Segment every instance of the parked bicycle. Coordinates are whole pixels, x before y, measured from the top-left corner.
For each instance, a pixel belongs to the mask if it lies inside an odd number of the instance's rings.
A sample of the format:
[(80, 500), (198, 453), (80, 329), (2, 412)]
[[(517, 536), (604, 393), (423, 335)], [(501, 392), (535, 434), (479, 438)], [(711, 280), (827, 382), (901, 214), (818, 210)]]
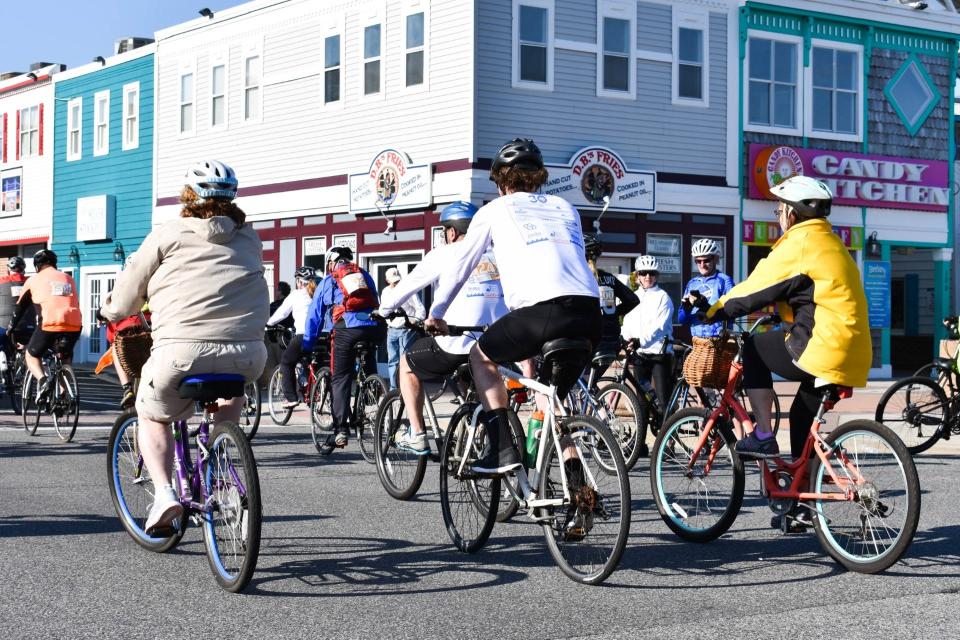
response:
[(144, 529), (153, 499), (153, 486), (139, 449), (138, 422), (135, 410), (127, 410), (116, 419), (109, 438), (107, 469), (109, 486), (115, 510), (124, 528), (137, 544), (153, 552), (166, 552), (180, 543), (189, 522), (202, 528), (208, 560), (216, 580), (226, 591), (237, 592), (243, 590), (253, 575), (258, 560), (262, 518), (259, 480), (255, 459), (248, 440), (235, 423), (223, 422), (211, 427), (221, 397), (237, 397), (244, 393), (244, 380), (242, 376), (230, 374), (200, 374), (185, 378), (179, 385), (180, 396), (203, 403), (204, 411), (195, 440), (195, 451), (191, 453), (187, 425), (183, 420), (174, 424), (174, 488), (185, 511), (174, 533), (165, 537), (148, 536)]
[[(915, 465), (902, 441), (887, 426), (868, 420), (852, 420), (825, 434), (820, 433), (825, 414), (841, 399), (852, 396), (852, 388), (829, 384), (821, 387), (823, 398), (800, 457), (789, 463), (779, 456), (757, 461), (762, 475), (761, 491), (773, 512), (780, 515), (784, 532), (789, 525), (786, 514), (798, 506), (809, 510), (816, 535), (823, 548), (841, 565), (856, 572), (873, 573), (885, 570), (903, 556), (917, 528), (921, 498)], [(650, 481), (658, 511), (669, 528), (684, 540), (707, 543), (727, 531), (740, 511), (744, 493), (744, 464), (733, 448), (738, 437), (743, 436), (733, 419), (752, 429), (752, 420), (734, 394), (744, 369), (739, 353), (733, 362), (719, 406), (713, 409), (690, 408), (679, 411), (660, 430), (652, 453)], [(741, 352), (745, 336), (774, 318), (765, 315), (746, 332), (734, 334)]]
[(38, 429), (42, 416), (46, 415), (51, 417), (57, 435), (64, 442), (70, 442), (74, 436), (77, 428), (80, 402), (77, 381), (71, 366), (65, 364), (59, 351), (49, 349), (42, 358), (42, 365), (48, 381), (48, 390), (44, 397), (37, 401), (37, 380), (27, 371), (25, 375), (21, 396), (22, 416), (24, 428), (28, 435), (34, 435)]

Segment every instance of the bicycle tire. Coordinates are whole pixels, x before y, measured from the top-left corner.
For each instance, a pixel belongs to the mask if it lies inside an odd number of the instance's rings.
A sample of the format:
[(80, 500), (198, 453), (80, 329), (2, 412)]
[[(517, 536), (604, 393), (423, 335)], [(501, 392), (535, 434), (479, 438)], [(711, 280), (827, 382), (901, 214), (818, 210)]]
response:
[(116, 514), (124, 529), (137, 544), (148, 550), (159, 553), (166, 552), (177, 545), (185, 533), (187, 521), (186, 510), (176, 534), (168, 537), (152, 537), (147, 535), (144, 528), (154, 498), (152, 482), (140, 456), (137, 435), (137, 412), (132, 408), (124, 411), (115, 419), (108, 441), (107, 476), (111, 497)]
[[(887, 389), (881, 397), (875, 413), (875, 420), (889, 428), (904, 442), (911, 455), (917, 455), (932, 447), (948, 430), (948, 424), (951, 418), (950, 404), (942, 389), (937, 383), (926, 377), (910, 377), (899, 381)], [(924, 434), (923, 427), (929, 427), (928, 431)]]
[(937, 363), (929, 363), (916, 371), (912, 377), (922, 377), (929, 378), (941, 386), (948, 397), (952, 397), (956, 392), (953, 381), (953, 373), (951, 369)]
[[(734, 450), (736, 439), (729, 426), (724, 424), (713, 425), (711, 437), (711, 448), (713, 452), (709, 476), (704, 471), (704, 455), (698, 458), (696, 471), (691, 471), (688, 466), (690, 455), (710, 414), (708, 409), (693, 407), (676, 412), (660, 430), (652, 451), (650, 477), (651, 488), (659, 514), (670, 529), (684, 540), (702, 543), (712, 541), (727, 531), (737, 517), (743, 501), (745, 480), (743, 462)], [(717, 476), (723, 492), (719, 502), (709, 502), (711, 496), (721, 496), (720, 491), (703, 491), (707, 478)], [(723, 473), (719, 473), (724, 467), (730, 471)]]
[(331, 377), (330, 368), (324, 367), (319, 371), (313, 386), (309, 405), (311, 417), (311, 438), (318, 452), (323, 453), (327, 451), (327, 438), (332, 432), (333, 421), (332, 412)]
[[(79, 395), (77, 381), (72, 369), (65, 367), (60, 369), (59, 373), (55, 381), (56, 387), (51, 388), (51, 395), (53, 395), (53, 389), (57, 389), (54, 405), (50, 411), (55, 430), (62, 442), (67, 443), (71, 441), (76, 432), (79, 416)], [(57, 415), (60, 411), (64, 411), (61, 415)]]
[[(594, 399), (597, 405), (597, 412), (594, 416), (607, 426), (618, 441), (626, 468), (629, 472), (639, 459), (646, 439), (646, 428), (641, 428), (639, 422), (640, 412), (639, 401), (631, 389), (626, 384), (612, 382), (594, 391)], [(627, 415), (623, 418), (624, 411)]]
[[(577, 415), (559, 419), (559, 432), (572, 439), (580, 454), (581, 462), (593, 478), (592, 487), (586, 474), (587, 485), (571, 488), (571, 506), (565, 508), (565, 513), (557, 513), (557, 507), (546, 507), (539, 510), (544, 519), (541, 524), (548, 548), (555, 562), (565, 575), (578, 583), (595, 585), (603, 582), (617, 567), (624, 551), (629, 533), (631, 517), (631, 494), (628, 473), (615, 435), (599, 420), (591, 416)], [(538, 494), (545, 499), (563, 494), (560, 472), (561, 458), (552, 436), (548, 439), (550, 451), (546, 456)], [(586, 454), (603, 448), (611, 454), (603, 461), (590, 459)], [(596, 439), (603, 440), (604, 447), (591, 446), (588, 441)], [(605, 472), (603, 466), (612, 463), (615, 469), (614, 473)], [(568, 487), (573, 483), (568, 475)]]
[(279, 365), (272, 372), (268, 388), (268, 410), (274, 423), (278, 425), (286, 425), (289, 421), (293, 413), (293, 409), (283, 409), (281, 404), (285, 401), (282, 388), (282, 372)]
[[(457, 409), (451, 419), (443, 445), (440, 469), (440, 490), (441, 508), (444, 524), (455, 547), (466, 553), (473, 553), (482, 548), (488, 539), (495, 523), (500, 494), (500, 477), (481, 477), (466, 469), (462, 475), (458, 475), (460, 463), (464, 456), (471, 458), (479, 456), (486, 438), (479, 426), (472, 442), (468, 442), (469, 426), (477, 404), (467, 403)], [(487, 494), (485, 501), (489, 508), (482, 510), (478, 508), (476, 494)]]
[(244, 392), (245, 401), (242, 411), (240, 427), (247, 439), (252, 440), (257, 433), (261, 418), (262, 411), (261, 402), (261, 391), (257, 380), (253, 380), (245, 385)]
[(225, 421), (216, 425), (211, 433), (208, 446), (210, 454), (203, 464), (203, 476), (214, 505), (203, 517), (203, 531), (208, 560), (216, 580), (223, 589), (230, 592), (241, 592), (250, 581), (258, 560), (262, 521), (261, 501), (258, 473), (253, 451), (247, 438), (235, 423)]
[(370, 464), (376, 464), (375, 451), (377, 447), (374, 434), (376, 421), (376, 415), (381, 401), (389, 391), (389, 386), (384, 378), (378, 375), (372, 375), (366, 377), (362, 385), (357, 387), (356, 412), (356, 423), (358, 443), (362, 457)]
[(25, 373), (25, 364), (20, 351), (15, 358), (13, 365), (8, 374), (10, 376), (7, 388), (11, 403), (11, 408), (15, 415), (21, 415), (22, 409), (22, 389)]
[[(508, 482), (516, 493), (520, 494), (519, 480), (515, 474), (510, 474), (501, 479), (501, 490), (497, 509), (496, 522), (505, 522), (511, 519), (519, 509), (519, 503), (512, 493), (505, 489), (504, 484)], [(519, 417), (511, 406), (507, 416), (513, 432), (514, 443), (519, 452), (523, 452), (525, 447), (525, 431)]]
[(21, 415), (24, 428), (26, 433), (31, 436), (35, 435), (39, 425), (40, 419), (40, 410), (36, 403), (35, 396), (34, 385), (36, 381), (31, 374), (27, 373), (25, 377), (21, 397), (21, 404), (22, 410)]
[(403, 398), (397, 389), (390, 391), (384, 398), (378, 409), (374, 430), (375, 456), (378, 476), (383, 487), (390, 496), (398, 500), (408, 500), (416, 494), (422, 484), (426, 470), (428, 455), (420, 455), (401, 449), (395, 445), (395, 438), (398, 432), (408, 426), (408, 421), (403, 417), (405, 408)]
[[(847, 501), (818, 499), (813, 501), (813, 524), (819, 542), (833, 559), (846, 568), (859, 573), (878, 573), (890, 567), (901, 558), (911, 543), (918, 524), (921, 499), (919, 481), (914, 461), (900, 438), (889, 428), (870, 420), (859, 419), (847, 422), (827, 434), (824, 438), (831, 449), (828, 460), (841, 462), (836, 453), (851, 454), (846, 458), (867, 481), (857, 490), (855, 500)], [(829, 475), (821, 459), (814, 456), (810, 480), (810, 492), (815, 493), (843, 492)], [(878, 486), (879, 477), (892, 480), (898, 485), (891, 489)], [(886, 451), (869, 452), (870, 444), (879, 449), (881, 445)], [(834, 469), (846, 472), (848, 466), (837, 464)], [(892, 535), (890, 543), (880, 550), (885, 538)], [(837, 473), (841, 479), (850, 474)]]

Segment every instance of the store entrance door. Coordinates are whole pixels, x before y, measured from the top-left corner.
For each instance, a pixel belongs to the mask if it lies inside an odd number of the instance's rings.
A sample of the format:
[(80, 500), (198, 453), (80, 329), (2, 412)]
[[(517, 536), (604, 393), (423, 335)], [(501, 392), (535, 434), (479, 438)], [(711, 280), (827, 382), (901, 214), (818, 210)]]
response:
[(91, 268), (90, 273), (83, 270), (79, 293), (83, 322), (82, 333), (75, 354), (75, 360), (82, 362), (96, 362), (107, 348), (105, 329), (99, 326), (96, 317), (96, 313), (105, 299), (107, 294), (113, 289), (119, 268), (104, 267), (104, 268)]

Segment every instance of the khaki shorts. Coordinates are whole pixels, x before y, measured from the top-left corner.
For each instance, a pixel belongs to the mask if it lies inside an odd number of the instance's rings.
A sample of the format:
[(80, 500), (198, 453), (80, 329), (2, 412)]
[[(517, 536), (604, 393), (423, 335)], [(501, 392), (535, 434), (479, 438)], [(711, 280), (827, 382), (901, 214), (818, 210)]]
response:
[(267, 354), (263, 341), (221, 343), (213, 342), (167, 342), (155, 347), (143, 367), (136, 403), (137, 414), (144, 418), (160, 422), (170, 422), (189, 419), (194, 413), (194, 404), (192, 400), (180, 398), (177, 389), (181, 380), (189, 375), (213, 373), (233, 373), (243, 375), (247, 382), (257, 379), (263, 370)]

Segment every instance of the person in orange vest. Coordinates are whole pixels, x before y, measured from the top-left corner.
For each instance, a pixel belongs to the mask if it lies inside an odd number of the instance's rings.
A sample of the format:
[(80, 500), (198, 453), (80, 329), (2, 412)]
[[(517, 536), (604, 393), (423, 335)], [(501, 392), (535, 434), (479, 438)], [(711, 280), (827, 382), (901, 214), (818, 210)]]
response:
[(37, 273), (26, 280), (16, 306), (11, 324), (16, 327), (24, 315), (35, 310), (38, 318), (37, 327), (29, 341), (25, 361), (30, 372), (38, 381), (37, 399), (38, 405), (47, 393), (48, 382), (40, 359), (49, 348), (57, 351), (67, 366), (72, 362), (73, 350), (82, 330), (82, 318), (78, 300), (76, 283), (71, 276), (58, 270), (56, 253), (48, 249), (41, 249), (34, 254), (33, 261)]

